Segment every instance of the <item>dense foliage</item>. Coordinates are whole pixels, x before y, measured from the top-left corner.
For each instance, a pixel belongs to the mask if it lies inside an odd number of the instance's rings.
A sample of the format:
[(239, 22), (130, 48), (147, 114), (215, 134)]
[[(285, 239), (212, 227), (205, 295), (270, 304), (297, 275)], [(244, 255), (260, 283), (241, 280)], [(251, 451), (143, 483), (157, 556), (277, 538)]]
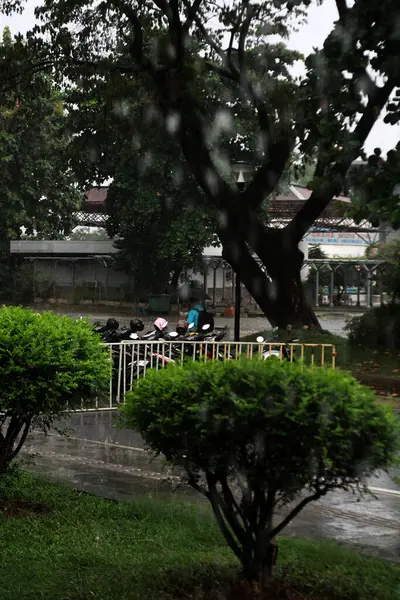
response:
[(49, 312), (38, 313), (18, 307), (1, 307), (0, 313), (0, 473), (4, 472), (7, 466), (20, 450), (32, 425), (39, 424), (46, 429), (57, 419), (67, 411), (80, 407), (107, 390), (110, 370), (108, 353), (86, 320), (75, 320)]
[[(65, 118), (62, 96), (56, 88), (51, 76), (43, 72), (37, 72), (28, 64), (34, 54), (27, 41), (22, 38), (12, 40), (10, 32), (5, 28), (0, 46), (0, 178), (1, 182), (0, 197), (0, 292), (7, 296), (12, 288), (12, 267), (10, 263), (9, 248), (10, 239), (20, 239), (23, 233), (27, 235), (37, 234), (53, 239), (68, 233), (73, 226), (73, 212), (80, 206), (82, 191), (77, 187), (67, 159), (68, 136), (65, 127)], [(3, 78), (7, 73), (9, 77), (5, 83)]]
[(101, 184), (110, 180), (106, 201), (108, 235), (116, 240), (116, 246), (120, 251), (117, 256), (119, 266), (134, 276), (135, 290), (139, 294), (163, 292), (175, 273), (175, 280), (182, 270), (193, 268), (201, 257), (203, 248), (213, 241), (216, 225), (216, 213), (209, 207), (205, 206), (202, 193), (177, 146), (168, 135), (152, 123), (151, 111), (146, 102), (150, 95), (142, 77), (128, 78), (122, 74), (114, 73), (102, 79), (90, 79), (67, 94), (68, 124), (70, 130), (77, 133), (71, 140), (70, 151), (73, 168), (81, 183), (90, 186), (95, 181)]
[[(219, 526), (229, 545), (241, 563), (247, 580), (258, 579), (261, 573), (270, 574), (274, 558), (273, 540), (307, 504), (338, 488), (361, 490), (374, 471), (388, 467), (394, 458), (398, 444), (398, 433), (393, 415), (375, 403), (375, 393), (362, 386), (351, 377), (337, 371), (312, 368), (277, 360), (243, 360), (225, 363), (210, 361), (203, 363), (191, 362), (181, 367), (172, 366), (158, 372), (150, 372), (127, 396), (122, 415), (123, 426), (140, 431), (149, 447), (163, 455), (173, 464), (184, 468), (190, 485), (209, 499)], [(274, 517), (277, 507), (290, 504), (288, 515), (277, 523)]]
[(346, 327), (350, 344), (364, 347), (374, 349), (394, 351), (400, 351), (400, 304), (390, 304), (370, 309), (361, 316), (354, 317), (348, 321)]
[(400, 240), (395, 240), (391, 242), (383, 244), (383, 243), (371, 245), (367, 250), (367, 258), (372, 258), (385, 261), (383, 268), (385, 287), (392, 301), (395, 302), (400, 301)]
[[(352, 192), (352, 208), (351, 213), (357, 221), (367, 219), (377, 228), (381, 223), (390, 225), (395, 229), (400, 229), (400, 141), (396, 148), (388, 152), (386, 159), (381, 156), (381, 150), (377, 148), (364, 164), (350, 171), (349, 182)], [(398, 106), (400, 99), (400, 89), (396, 93), (395, 100)], [(390, 112), (386, 118), (395, 119)]]

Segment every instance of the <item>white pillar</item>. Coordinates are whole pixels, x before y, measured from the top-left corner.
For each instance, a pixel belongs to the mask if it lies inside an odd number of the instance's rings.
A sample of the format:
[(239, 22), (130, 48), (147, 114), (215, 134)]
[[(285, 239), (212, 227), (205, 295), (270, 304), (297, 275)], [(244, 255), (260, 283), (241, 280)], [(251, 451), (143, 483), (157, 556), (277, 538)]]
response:
[(333, 268), (334, 267), (331, 267), (330, 282), (330, 307), (333, 307), (334, 305), (334, 276), (335, 272)]
[[(301, 241), (298, 246), (299, 250), (304, 253), (304, 259), (307, 260), (308, 258), (308, 246), (309, 246), (308, 242), (302, 241)], [(306, 281), (309, 275), (310, 268), (311, 267), (307, 266), (301, 270), (301, 279), (303, 282)]]

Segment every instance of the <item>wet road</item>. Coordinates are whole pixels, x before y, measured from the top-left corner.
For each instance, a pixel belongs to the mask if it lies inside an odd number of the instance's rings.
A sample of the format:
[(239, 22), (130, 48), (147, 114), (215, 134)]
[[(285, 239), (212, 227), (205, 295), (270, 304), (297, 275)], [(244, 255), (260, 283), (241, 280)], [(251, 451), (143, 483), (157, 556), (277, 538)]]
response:
[[(140, 435), (131, 431), (115, 429), (114, 425), (115, 413), (106, 411), (73, 415), (67, 424), (71, 433), (67, 439), (54, 432), (46, 437), (40, 432), (34, 433), (28, 438), (24, 453), (34, 454), (34, 464), (31, 468), (45, 473), (57, 480), (104, 497), (127, 500), (145, 494), (170, 496), (173, 491), (195, 501), (203, 501), (202, 497), (180, 482), (179, 474), (166, 466), (162, 458), (152, 459), (143, 447), (143, 441)], [(368, 497), (361, 500), (351, 494), (340, 492), (335, 492), (306, 508), (285, 530), (285, 535), (306, 537), (335, 539), (341, 543), (349, 544), (367, 553), (400, 562), (400, 490), (387, 474), (383, 474), (369, 482), (373, 489), (386, 488), (385, 492), (375, 492), (377, 497)]]
[[(335, 334), (345, 336), (344, 328), (347, 319), (353, 315), (347, 312), (342, 314), (336, 313), (323, 312), (318, 315), (322, 328)], [(252, 334), (270, 329), (270, 325), (268, 321), (265, 317), (251, 317), (241, 316), (241, 336), (245, 337)], [(92, 314), (91, 319), (95, 322), (105, 323), (107, 318), (111, 316), (115, 317), (119, 322), (121, 326), (128, 326), (131, 316), (114, 314), (110, 313), (106, 313)], [(233, 340), (233, 318), (216, 317), (216, 326), (224, 327), (225, 326), (229, 328), (229, 333), (228, 338)], [(75, 318), (89, 316), (89, 314), (83, 307), (81, 311), (73, 311), (67, 310), (62, 313)], [(175, 314), (168, 317), (170, 330), (174, 330), (176, 325), (177, 319)], [(147, 317), (145, 320), (145, 331), (149, 330), (153, 328), (152, 324), (155, 318)]]

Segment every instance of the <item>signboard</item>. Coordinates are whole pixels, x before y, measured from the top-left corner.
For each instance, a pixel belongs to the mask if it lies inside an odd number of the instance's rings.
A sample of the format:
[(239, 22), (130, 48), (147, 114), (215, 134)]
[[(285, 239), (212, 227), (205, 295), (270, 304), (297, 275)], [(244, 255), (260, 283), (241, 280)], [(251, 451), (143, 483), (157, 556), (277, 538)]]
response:
[(309, 233), (304, 237), (304, 241), (310, 244), (317, 245), (317, 244), (328, 245), (336, 245), (367, 246), (374, 242), (377, 234), (359, 234), (347, 232), (314, 231)]

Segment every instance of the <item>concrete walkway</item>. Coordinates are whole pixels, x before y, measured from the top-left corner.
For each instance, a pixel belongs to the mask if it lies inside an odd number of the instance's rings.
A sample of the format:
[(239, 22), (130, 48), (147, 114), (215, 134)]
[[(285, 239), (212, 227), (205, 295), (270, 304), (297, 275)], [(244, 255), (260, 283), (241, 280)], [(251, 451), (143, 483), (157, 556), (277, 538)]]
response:
[[(176, 473), (167, 467), (161, 458), (152, 460), (144, 449), (141, 435), (131, 431), (114, 429), (115, 412), (107, 411), (73, 415), (65, 425), (70, 428), (70, 436), (66, 438), (53, 431), (46, 437), (40, 432), (33, 433), (28, 439), (24, 452), (35, 456), (32, 469), (50, 475), (53, 479), (110, 499), (130, 500), (145, 494), (170, 496), (175, 492), (192, 501), (203, 501), (202, 497), (181, 483)], [(284, 535), (320, 539), (332, 539), (356, 548), (363, 552), (400, 563), (400, 490), (388, 475), (383, 474), (369, 483), (376, 496), (360, 500), (351, 494), (336, 491), (319, 502), (309, 505), (285, 530)]]

